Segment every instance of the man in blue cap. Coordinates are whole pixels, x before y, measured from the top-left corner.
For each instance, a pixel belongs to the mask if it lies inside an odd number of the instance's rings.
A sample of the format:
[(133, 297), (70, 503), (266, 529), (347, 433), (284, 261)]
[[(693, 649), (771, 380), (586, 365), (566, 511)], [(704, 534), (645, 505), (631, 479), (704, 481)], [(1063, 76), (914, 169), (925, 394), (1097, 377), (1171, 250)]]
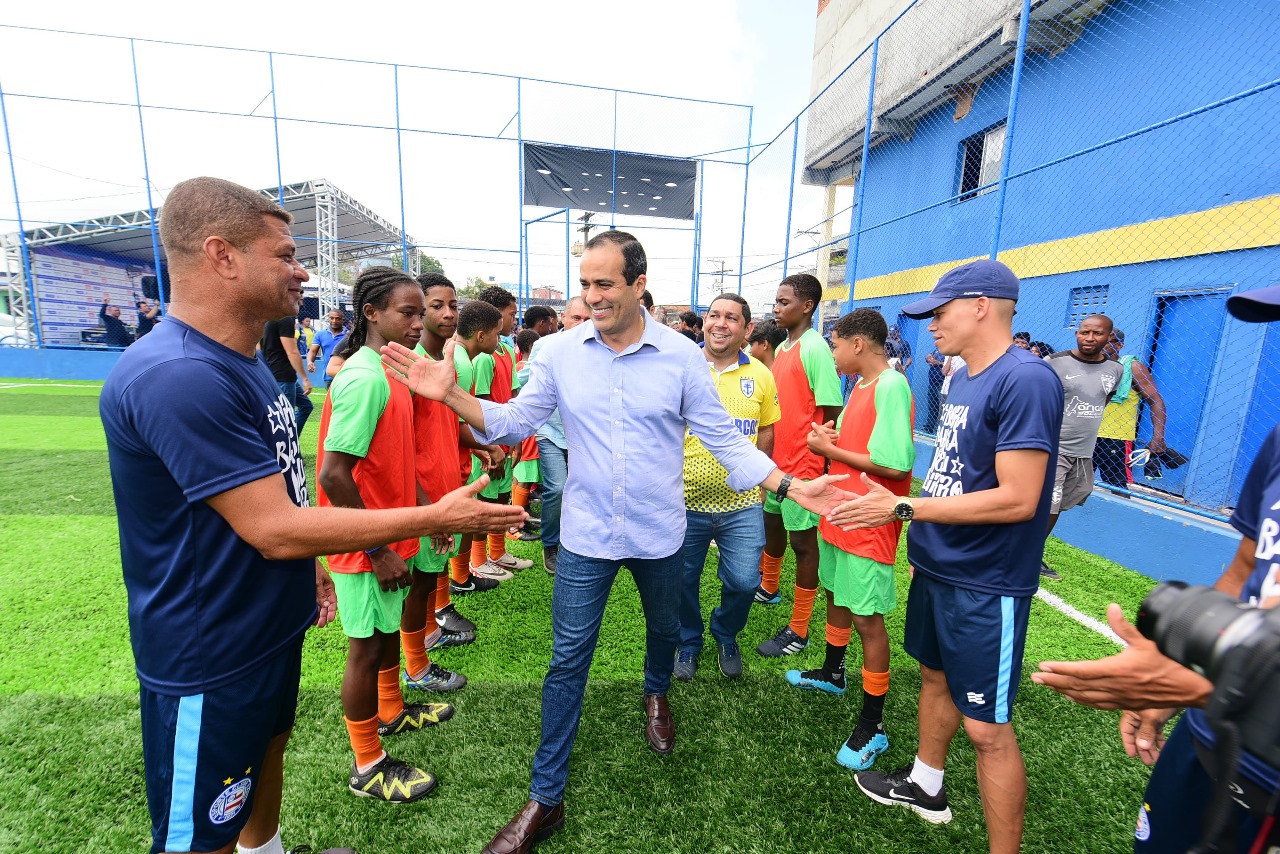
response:
[(927, 297), (901, 309), (912, 318), (930, 318), (929, 330), (943, 356), (962, 356), (966, 366), (955, 374), (938, 422), (935, 454), (917, 499), (898, 496), (864, 477), (869, 492), (834, 509), (831, 521), (847, 529), (914, 520), (908, 531), (908, 558), (914, 570), (908, 601), (904, 649), (920, 662), (919, 747), (914, 762), (889, 773), (861, 772), (855, 780), (863, 793), (879, 803), (908, 807), (933, 824), (952, 819), (942, 779), (947, 750), (962, 722), (974, 747), (991, 852), (1015, 852), (1020, 848), (1026, 797), (1026, 774), (1010, 715), (1017, 691), (1031, 598), (1039, 586), (1040, 557), (1047, 534), (1053, 474), (1063, 411), (1063, 389), (1051, 366), (1013, 343), (1012, 321), (1019, 292), (1018, 278), (1002, 263), (984, 258), (945, 273)]
[[(1043, 662), (1032, 680), (1057, 690), (1076, 702), (1105, 709), (1124, 709), (1119, 726), (1125, 753), (1155, 766), (1137, 811), (1134, 851), (1138, 854), (1182, 853), (1206, 832), (1206, 808), (1215, 794), (1214, 779), (1200, 757), (1213, 757), (1217, 738), (1203, 710), (1214, 690), (1211, 681), (1165, 656), (1123, 616), (1119, 604), (1108, 606), (1108, 622), (1128, 645), (1121, 653), (1095, 661)], [(1279, 424), (1266, 438), (1250, 469), (1229, 523), (1242, 535), (1235, 554), (1214, 587), (1262, 609), (1280, 604), (1280, 439)], [(1240, 753), (1237, 772), (1229, 781), (1231, 798), (1222, 817), (1219, 840), (1203, 840), (1218, 847), (1195, 850), (1274, 851), (1280, 844), (1280, 823), (1276, 819), (1280, 770), (1246, 750)], [(1257, 323), (1280, 321), (1280, 285), (1230, 296), (1226, 308), (1239, 321)], [(1165, 741), (1164, 730), (1169, 720), (1183, 708), (1191, 707)], [(1223, 840), (1234, 838), (1234, 847)]]

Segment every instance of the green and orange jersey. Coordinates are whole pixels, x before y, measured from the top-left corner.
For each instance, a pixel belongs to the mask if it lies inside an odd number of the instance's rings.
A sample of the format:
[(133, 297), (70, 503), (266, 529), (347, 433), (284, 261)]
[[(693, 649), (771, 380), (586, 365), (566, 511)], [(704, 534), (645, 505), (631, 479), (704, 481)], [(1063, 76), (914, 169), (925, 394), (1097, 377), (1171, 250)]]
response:
[(516, 357), (515, 350), (503, 339), (493, 354), (479, 354), (474, 361), (475, 373), (475, 396), (486, 396), (495, 403), (506, 403), (514, 396), (513, 392), (519, 388), (519, 382), (516, 376), (515, 367)]
[[(460, 476), (460, 466), (456, 465), (459, 442), (460, 423), (457, 415), (442, 403), (414, 394), (413, 405), (416, 477), (431, 502), (439, 501), (446, 493), (462, 486), (464, 480)], [(434, 358), (419, 345), (414, 351), (430, 359)]]
[[(326, 395), (321, 418), (316, 466), (318, 472), (323, 468), (325, 454), (333, 451), (361, 458), (351, 472), (366, 509), (410, 508), (417, 504), (415, 467), (407, 463), (414, 458), (413, 396), (403, 384), (391, 381), (377, 351), (367, 345), (348, 358)], [(328, 555), (329, 571), (349, 574), (372, 571), (371, 559), (362, 552)], [(419, 553), (419, 541), (416, 537), (388, 544), (401, 557), (407, 559)], [(321, 485), (318, 490), (319, 506), (334, 506)]]
[[(758, 439), (759, 428), (775, 424), (779, 419), (778, 397), (773, 376), (763, 363), (739, 352), (737, 362), (720, 373), (708, 362), (721, 401), (735, 427), (754, 444)], [(728, 472), (690, 431), (686, 431), (684, 450), (684, 493), (686, 508), (695, 512), (724, 513), (737, 511), (760, 503), (759, 487), (737, 493), (727, 485)]]
[[(860, 382), (855, 386), (837, 424), (837, 447), (853, 453), (870, 455), (872, 464), (910, 473), (916, 460), (912, 429), (915, 406), (908, 381), (896, 370), (886, 369), (878, 377)], [(824, 517), (819, 521), (819, 532), (824, 540), (845, 552), (889, 565), (895, 562), (902, 523), (896, 522), (872, 528), (842, 531)], [(833, 459), (829, 468), (830, 474), (850, 474), (849, 478), (837, 485), (842, 489), (858, 494), (867, 493), (858, 469)], [(869, 478), (896, 495), (907, 496), (912, 479), (893, 480), (869, 473)]]
[(783, 472), (805, 479), (812, 479), (823, 475), (824, 459), (808, 451), (807, 438), (814, 423), (824, 423), (822, 407), (839, 407), (843, 402), (839, 378), (831, 350), (820, 334), (810, 327), (796, 342), (785, 341), (777, 347), (772, 371), (777, 387), (781, 418), (775, 426), (773, 460)]
[[(456, 343), (454, 349), (454, 362), (457, 384), (464, 390), (471, 394), (475, 395), (475, 372), (473, 362), (466, 350), (461, 343)], [(472, 471), (471, 456), (471, 449), (458, 443), (457, 447), (458, 461), (458, 470), (462, 481), (466, 483)], [(459, 430), (462, 421), (458, 418)]]

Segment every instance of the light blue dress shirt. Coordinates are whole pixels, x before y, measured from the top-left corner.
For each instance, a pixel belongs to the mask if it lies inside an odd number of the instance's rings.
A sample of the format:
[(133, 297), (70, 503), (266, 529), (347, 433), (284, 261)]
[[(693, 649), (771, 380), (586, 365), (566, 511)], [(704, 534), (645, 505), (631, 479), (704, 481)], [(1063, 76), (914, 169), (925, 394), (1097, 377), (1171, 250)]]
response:
[[(560, 448), (567, 450), (567, 446), (561, 418), (558, 409), (552, 411), (546, 422), (536, 431), (536, 437), (548, 440)], [(528, 358), (522, 368), (516, 373), (522, 388), (527, 385), (530, 371), (529, 364), (538, 357), (546, 343), (547, 337), (541, 337), (533, 344)]]
[(761, 483), (776, 466), (735, 428), (722, 405), (700, 348), (686, 337), (656, 322), (644, 311), (645, 327), (641, 341), (618, 353), (606, 345), (590, 322), (547, 338), (537, 360), (530, 360), (529, 381), (507, 405), (480, 400), (486, 427), (481, 442), (511, 444), (535, 432), (558, 406), (561, 410), (569, 462), (561, 525), (561, 542), (574, 553), (607, 560), (664, 558), (678, 551), (684, 539), (686, 514), (683, 495), (683, 447), (686, 426), (727, 469), (729, 486), (740, 491)]

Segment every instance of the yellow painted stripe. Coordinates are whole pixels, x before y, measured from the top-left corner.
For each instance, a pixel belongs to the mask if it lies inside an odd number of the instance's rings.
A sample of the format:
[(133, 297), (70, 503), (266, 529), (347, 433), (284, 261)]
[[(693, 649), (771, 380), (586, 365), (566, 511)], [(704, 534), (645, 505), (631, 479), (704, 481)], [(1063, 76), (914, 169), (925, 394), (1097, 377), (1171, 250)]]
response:
[[(1280, 193), (1210, 209), (1007, 250), (999, 254), (999, 259), (1010, 266), (1021, 279), (1270, 246), (1280, 245)], [(977, 258), (961, 258), (857, 281), (854, 298), (863, 299), (928, 292), (945, 271)], [(848, 286), (824, 289), (823, 299), (847, 300)]]

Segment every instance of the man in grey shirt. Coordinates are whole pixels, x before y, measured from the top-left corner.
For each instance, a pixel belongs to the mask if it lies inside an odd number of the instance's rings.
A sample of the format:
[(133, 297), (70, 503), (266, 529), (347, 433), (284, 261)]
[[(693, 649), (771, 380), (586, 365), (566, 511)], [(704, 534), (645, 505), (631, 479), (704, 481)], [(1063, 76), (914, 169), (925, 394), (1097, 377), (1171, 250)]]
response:
[[(1093, 314), (1081, 321), (1076, 331), (1076, 348), (1051, 355), (1046, 359), (1063, 384), (1065, 402), (1052, 497), (1049, 531), (1052, 531), (1061, 512), (1083, 504), (1093, 489), (1094, 474), (1092, 458), (1106, 404), (1119, 383), (1123, 373), (1122, 365), (1107, 358), (1104, 350), (1110, 339), (1114, 321), (1105, 315)], [(1060, 580), (1061, 576), (1042, 560), (1041, 576), (1052, 580)]]

